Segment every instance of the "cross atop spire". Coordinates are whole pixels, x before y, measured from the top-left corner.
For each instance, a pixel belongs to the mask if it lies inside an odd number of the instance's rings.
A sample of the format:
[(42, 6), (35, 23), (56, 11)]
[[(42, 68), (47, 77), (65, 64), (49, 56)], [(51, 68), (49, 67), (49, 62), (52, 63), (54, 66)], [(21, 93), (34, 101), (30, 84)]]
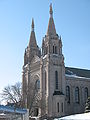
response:
[(50, 5), (50, 12), (49, 10), (50, 14), (50, 17), (53, 17), (53, 13), (52, 6), (52, 2)]
[(34, 31), (34, 19), (32, 17), (32, 21), (31, 30)]

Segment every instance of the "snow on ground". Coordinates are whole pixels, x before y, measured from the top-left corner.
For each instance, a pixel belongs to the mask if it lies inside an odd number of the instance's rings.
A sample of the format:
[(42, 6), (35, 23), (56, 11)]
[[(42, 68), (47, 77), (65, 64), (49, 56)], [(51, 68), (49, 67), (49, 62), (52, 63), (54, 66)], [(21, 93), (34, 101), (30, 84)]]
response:
[(55, 120), (90, 120), (90, 111), (89, 113), (79, 114), (72, 115), (60, 118), (54, 119)]

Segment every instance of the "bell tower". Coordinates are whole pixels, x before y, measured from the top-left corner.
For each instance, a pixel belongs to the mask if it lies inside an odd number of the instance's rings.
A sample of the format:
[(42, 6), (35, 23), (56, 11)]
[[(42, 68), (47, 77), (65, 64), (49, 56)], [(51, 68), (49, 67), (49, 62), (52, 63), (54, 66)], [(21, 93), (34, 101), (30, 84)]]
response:
[[(31, 70), (35, 69), (36, 67), (32, 69), (31, 66), (32, 65), (34, 64), (32, 62), (35, 56), (37, 56), (40, 60), (41, 54), (41, 52), (37, 44), (34, 30), (34, 21), (32, 18), (31, 31), (28, 47), (27, 45), (27, 48), (25, 49), (24, 58), (24, 62), (22, 76), (22, 96), (23, 104), (22, 102), (23, 106), (24, 107), (29, 108), (30, 106), (29, 107), (30, 101), (30, 96), (31, 98), (30, 93), (30, 82), (32, 81), (31, 74)], [(38, 68), (39, 70), (39, 67)]]
[[(42, 41), (42, 54), (41, 56), (41, 52), (37, 44), (34, 29), (34, 21), (32, 18), (31, 31), (28, 47), (25, 50), (24, 57), (24, 61), (22, 79), (22, 92), (23, 106), (27, 108), (30, 108), (31, 94), (31, 89), (30, 89), (32, 84), (35, 85), (40, 85), (40, 96), (39, 96), (43, 102), (41, 102), (40, 107), (38, 106), (39, 109), (35, 108), (36, 109), (38, 110), (37, 114), (42, 116), (46, 115), (48, 117), (59, 117), (63, 116), (65, 112), (64, 111), (65, 93), (65, 72), (64, 57), (62, 53), (62, 40), (60, 35), (60, 38), (58, 34), (57, 34), (55, 26), (53, 17), (53, 13), (52, 4), (50, 4), (50, 12), (49, 10), (50, 15), (47, 31), (45, 36)], [(33, 114), (34, 113), (34, 109), (33, 110)], [(38, 103), (37, 101), (36, 103)], [(34, 105), (35, 107), (35, 104)]]
[(44, 38), (43, 39), (42, 44), (42, 48), (43, 68), (45, 72), (44, 74), (43, 72), (42, 86), (44, 86), (42, 90), (45, 91), (45, 94), (48, 108), (47, 106), (47, 114), (48, 116), (52, 116), (56, 117), (63, 116), (64, 114), (64, 107), (65, 91), (65, 70), (64, 61), (64, 57), (62, 53), (62, 44), (61, 35), (60, 38), (56, 32), (55, 26), (53, 18), (53, 15), (52, 4), (50, 4), (50, 12), (49, 10), (50, 16), (48, 26), (47, 32)]
[(29, 61), (29, 64), (32, 60), (35, 54), (36, 55), (39, 57), (41, 56), (41, 52), (37, 44), (34, 30), (34, 19), (32, 19), (31, 30), (31, 32), (28, 46), (27, 47), (25, 50), (24, 59), (24, 65), (28, 64)]

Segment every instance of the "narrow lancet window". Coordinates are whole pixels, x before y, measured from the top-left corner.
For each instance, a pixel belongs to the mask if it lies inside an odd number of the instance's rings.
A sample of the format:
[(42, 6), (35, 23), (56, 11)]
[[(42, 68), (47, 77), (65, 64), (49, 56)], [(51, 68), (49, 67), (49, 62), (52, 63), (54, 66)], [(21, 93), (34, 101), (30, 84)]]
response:
[(55, 54), (57, 54), (57, 46), (55, 46)]
[(45, 92), (46, 94), (47, 84), (46, 74), (46, 70), (45, 72)]
[(61, 108), (63, 113), (63, 103), (61, 103)]
[(79, 88), (77, 86), (75, 89), (75, 102), (78, 103), (79, 103)]
[(88, 89), (89, 88), (85, 87), (85, 103), (88, 97)]
[(54, 45), (53, 47), (53, 54), (54, 52)]
[(70, 87), (68, 86), (66, 86), (66, 93), (67, 103), (70, 103)]
[(59, 101), (57, 104), (57, 111), (59, 114)]
[(59, 72), (55, 71), (55, 79), (56, 85), (56, 89), (58, 89), (58, 73)]

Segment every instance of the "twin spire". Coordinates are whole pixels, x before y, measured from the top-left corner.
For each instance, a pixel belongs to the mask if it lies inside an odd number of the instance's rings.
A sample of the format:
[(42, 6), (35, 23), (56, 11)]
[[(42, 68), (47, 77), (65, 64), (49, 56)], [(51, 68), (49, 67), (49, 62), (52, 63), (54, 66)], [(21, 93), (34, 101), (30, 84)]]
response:
[(50, 12), (49, 10), (50, 16), (48, 25), (47, 34), (47, 35), (51, 36), (51, 35), (55, 36), (56, 34), (55, 23), (54, 25), (53, 15), (52, 4), (50, 4)]
[(37, 44), (35, 35), (34, 28), (34, 19), (32, 19), (31, 29), (31, 33), (29, 43), (29, 47), (32, 48), (37, 48)]
[[(54, 22), (53, 17), (53, 16), (52, 3), (51, 5), (50, 3), (50, 12), (49, 10), (50, 16), (48, 25), (47, 34), (49, 36), (54, 35), (52, 36), (56, 35), (56, 31)], [(35, 36), (34, 27), (34, 19), (32, 19), (31, 29), (31, 33), (30, 37), (29, 46), (31, 46), (36, 47), (37, 45)]]

